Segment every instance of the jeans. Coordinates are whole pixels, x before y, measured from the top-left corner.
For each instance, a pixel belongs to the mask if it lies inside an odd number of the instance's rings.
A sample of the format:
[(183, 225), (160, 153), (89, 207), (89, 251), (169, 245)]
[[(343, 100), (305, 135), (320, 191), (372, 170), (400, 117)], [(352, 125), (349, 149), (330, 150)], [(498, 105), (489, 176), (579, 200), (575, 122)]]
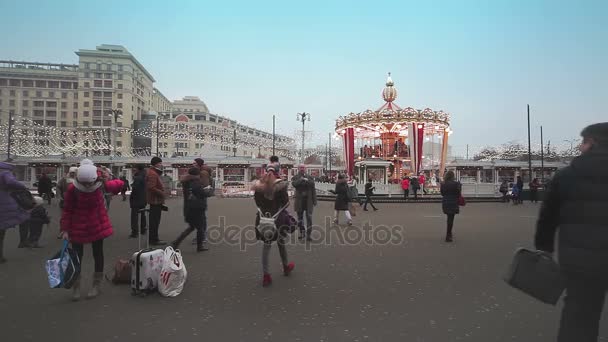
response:
[(417, 200), (418, 193), (418, 189), (416, 188), (413, 189), (414, 200)]
[(447, 214), (447, 236), (452, 236), (452, 231), (454, 222), (455, 214)]
[(158, 234), (161, 217), (162, 211), (162, 204), (150, 204), (149, 222), (149, 235), (148, 233), (150, 243), (154, 243), (159, 241), (159, 234)]
[[(272, 242), (263, 242), (262, 261), (262, 266), (264, 275), (269, 273), (269, 256), (272, 245)], [(277, 244), (283, 266), (288, 266), (288, 258), (285, 243), (284, 237), (280, 236), (277, 240)]]
[(565, 304), (562, 313), (558, 337), (558, 342), (597, 342), (599, 331), (599, 324), (608, 287), (608, 279), (599, 279), (576, 274), (570, 274), (566, 273), (566, 288), (567, 294), (564, 300)]
[(404, 199), (407, 200), (409, 195), (409, 189), (405, 189), (403, 190), (404, 192)]
[(364, 210), (367, 210), (367, 208), (368, 202), (374, 210), (377, 210), (377, 208), (375, 207), (371, 198), (371, 196), (367, 195), (366, 196), (366, 200), (364, 206)]
[(312, 230), (312, 214), (309, 210), (304, 210), (297, 213), (298, 219), (298, 226), (300, 229), (301, 234), (304, 234), (305, 229), (304, 228), (304, 224), (303, 220), (304, 216), (304, 212), (306, 212), (306, 234), (310, 234)]
[[(103, 239), (95, 241), (91, 244), (93, 253), (94, 261), (95, 273), (99, 273), (103, 272), (104, 266), (103, 242)], [(83, 244), (72, 243), (72, 247), (78, 255), (82, 265), (83, 251)]]
[(132, 235), (138, 235), (139, 231), (143, 234), (144, 234), (147, 228), (147, 221), (145, 212), (140, 213), (140, 209), (138, 208), (131, 208), (131, 229)]

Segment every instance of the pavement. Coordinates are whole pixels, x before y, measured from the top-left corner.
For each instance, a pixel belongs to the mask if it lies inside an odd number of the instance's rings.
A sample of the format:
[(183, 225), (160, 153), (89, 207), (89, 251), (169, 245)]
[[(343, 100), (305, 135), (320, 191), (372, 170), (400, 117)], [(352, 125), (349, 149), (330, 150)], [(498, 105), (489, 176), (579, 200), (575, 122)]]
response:
[[(129, 285), (115, 286), (105, 281), (102, 295), (96, 299), (70, 302), (70, 290), (49, 289), (43, 262), (57, 250), (61, 244), (56, 238), (59, 210), (54, 203), (50, 209), (54, 221), (41, 237), (46, 248), (34, 250), (17, 249), (18, 230), (9, 230), (5, 244), (7, 263), (0, 266), (0, 331), (5, 341), (227, 341), (401, 341), (424, 342), (462, 341), (555, 341), (561, 304), (555, 307), (543, 304), (506, 285), (502, 279), (516, 247), (531, 247), (538, 205), (527, 203), (521, 206), (499, 203), (469, 203), (455, 219), (455, 243), (444, 243), (445, 218), (438, 203), (402, 203), (378, 204), (380, 211), (358, 212), (352, 228), (328, 225), (334, 204), (321, 201), (313, 214), (317, 241), (307, 245), (293, 240), (288, 247), (289, 258), (297, 264), (291, 277), (282, 276), (277, 248), (272, 249), (270, 266), (275, 281), (270, 288), (261, 288), (261, 244), (250, 240), (255, 209), (252, 199), (230, 199), (212, 198), (208, 213), (212, 243), (208, 252), (198, 253), (188, 242), (182, 245), (183, 259), (189, 273), (184, 292), (174, 299), (153, 295), (143, 298), (131, 296)], [(127, 258), (137, 249), (137, 240), (130, 239), (128, 204), (115, 197), (110, 212), (116, 233), (105, 241), (106, 272), (110, 272), (116, 259)], [(185, 226), (181, 214), (181, 201), (169, 200), (170, 211), (163, 214), (160, 235), (163, 240), (173, 239)], [(83, 292), (88, 290), (93, 269), (91, 249), (85, 245)], [(603, 316), (600, 341), (608, 341), (608, 317)], [(226, 232), (221, 242), (218, 236), (221, 231)]]

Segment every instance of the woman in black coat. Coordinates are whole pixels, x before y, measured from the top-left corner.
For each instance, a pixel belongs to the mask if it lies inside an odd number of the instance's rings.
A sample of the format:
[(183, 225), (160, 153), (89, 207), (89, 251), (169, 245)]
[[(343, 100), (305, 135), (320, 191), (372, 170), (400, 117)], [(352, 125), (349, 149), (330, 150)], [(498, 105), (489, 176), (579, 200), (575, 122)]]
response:
[(335, 210), (334, 223), (338, 225), (339, 219), (339, 214), (341, 211), (345, 213), (347, 220), (348, 225), (352, 225), (352, 218), (350, 214), (349, 208), (349, 204), (351, 200), (349, 189), (345, 178), (342, 174), (338, 176), (335, 188), (333, 192), (336, 196), (334, 207)]
[(197, 252), (207, 251), (208, 249), (204, 242), (205, 233), (204, 229), (203, 214), (205, 207), (205, 193), (200, 181), (200, 169), (196, 167), (191, 167), (188, 172), (188, 175), (182, 179), (182, 187), (184, 191), (185, 204), (184, 205), (184, 218), (188, 225), (188, 226), (171, 244), (174, 249), (178, 249), (182, 241), (190, 234), (196, 230), (196, 238)]
[(453, 238), (452, 231), (455, 215), (460, 213), (459, 199), (461, 195), (461, 184), (455, 180), (455, 176), (453, 171), (448, 171), (445, 176), (444, 181), (441, 185), (442, 205), (443, 212), (447, 217), (447, 229), (445, 241), (448, 242), (452, 242)]

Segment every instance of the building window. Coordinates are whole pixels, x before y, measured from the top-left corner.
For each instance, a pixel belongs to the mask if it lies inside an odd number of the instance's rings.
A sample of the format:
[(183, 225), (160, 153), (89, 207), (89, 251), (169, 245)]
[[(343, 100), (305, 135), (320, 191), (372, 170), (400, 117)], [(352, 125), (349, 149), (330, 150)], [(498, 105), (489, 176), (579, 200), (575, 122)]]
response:
[(85, 69), (88, 69), (86, 70), (90, 69), (90, 63), (85, 63)]
[(123, 65), (119, 64), (118, 67), (118, 71), (123, 71)]
[(84, 74), (84, 78), (90, 78), (90, 73), (89, 72), (85, 72)]
[(44, 101), (34, 101), (33, 103), (34, 107), (44, 107)]
[(78, 109), (78, 102), (74, 102), (73, 105), (73, 109)]
[(90, 88), (90, 82), (84, 82), (84, 88)]
[(47, 117), (55, 117), (57, 116), (56, 111), (47, 111), (46, 114)]
[(89, 113), (90, 115), (89, 111), (84, 111), (83, 114), (84, 117), (89, 117)]
[(61, 111), (61, 115), (60, 113), (62, 119), (68, 118), (67, 117), (67, 112), (65, 111)]
[(101, 79), (103, 77), (102, 74), (103, 73), (95, 73), (95, 78), (97, 78)]
[(87, 108), (88, 108), (90, 103), (87, 101), (84, 102), (84, 107)]
[(112, 101), (104, 101), (103, 103), (104, 107), (112, 107)]
[(100, 91), (94, 91), (93, 93), (93, 97), (100, 97), (102, 96), (102, 92)]
[(107, 88), (112, 88), (112, 81), (104, 81), (103, 84), (104, 82), (104, 87)]
[(22, 82), (22, 86), (25, 87), (32, 87), (34, 86), (34, 82), (31, 80), (23, 80)]
[(101, 115), (101, 110), (93, 110), (93, 116), (101, 116), (102, 114)]
[(77, 82), (74, 82), (72, 83), (73, 89), (78, 89), (78, 83)]
[(78, 118), (78, 112), (73, 112), (73, 118)]
[(96, 107), (101, 107), (102, 103), (102, 101), (100, 100), (94, 100), (93, 102), (93, 106)]
[(87, 127), (88, 125), (89, 127), (89, 121), (83, 121), (83, 126)]
[(54, 120), (46, 120), (46, 125), (49, 126), (56, 126), (56, 121)]
[(111, 71), (112, 69), (112, 65), (111, 64), (107, 64), (106, 66), (106, 70)]
[(105, 79), (112, 79), (112, 74), (110, 73), (105, 73), (104, 76)]
[(49, 97), (54, 98), (55, 97), (55, 93), (51, 91), (49, 91), (48, 94)]
[(101, 80), (94, 80), (94, 87), (102, 87), (103, 83), (103, 81)]
[(61, 102), (61, 108), (63, 109), (67, 109), (67, 102)]
[(24, 116), (28, 116), (29, 114), (28, 110), (22, 110), (22, 115)]
[(74, 98), (75, 100), (78, 99), (78, 92), (75, 92), (74, 94)]
[(103, 95), (104, 98), (111, 98), (112, 96), (112, 92), (104, 92)]
[(35, 81), (36, 87), (37, 88), (46, 88), (47, 86), (47, 82), (45, 81)]
[(22, 92), (23, 97), (29, 97), (29, 91), (25, 90)]
[(34, 116), (44, 116), (44, 111), (42, 110), (34, 110), (33, 112)]
[(9, 100), (9, 105), (10, 107), (14, 107), (15, 105), (15, 100)]
[(86, 98), (90, 97), (90, 93), (88, 92), (84, 92), (84, 97)]
[(119, 89), (123, 89), (123, 85), (121, 84), (117, 84), (117, 88)]
[(22, 103), (23, 107), (28, 107), (29, 105), (29, 101), (27, 100), (23, 100)]
[(101, 64), (96, 64), (96, 70), (101, 70)]
[(12, 97), (16, 96), (15, 90), (10, 90), (10, 92), (9, 92)]
[(68, 82), (61, 82), (61, 88), (64, 89), (71, 89), (72, 87), (72, 83)]
[(109, 120), (104, 120), (103, 123), (104, 126), (111, 126), (111, 121)]
[(36, 97), (42, 97), (42, 91), (36, 91)]
[(51, 101), (47, 101), (46, 106), (49, 107), (56, 108), (57, 106), (57, 102)]
[(72, 126), (74, 127), (78, 127), (78, 122), (76, 121), (72, 121)]
[(10, 81), (9, 79), (9, 86), (19, 87), (20, 85), (20, 80), (11, 79)]
[(118, 100), (119, 99), (123, 99), (123, 95), (124, 94), (120, 93), (118, 94), (117, 95)]
[(93, 126), (101, 126), (101, 120), (93, 120)]
[(67, 99), (68, 95), (67, 92), (62, 92), (61, 96), (63, 99)]
[(59, 82), (57, 81), (48, 81), (48, 88), (59, 88)]
[(67, 122), (62, 121), (61, 123), (61, 127), (67, 127)]
[(123, 74), (118, 74), (118, 80), (123, 80)]
[(117, 108), (123, 108), (123, 104), (121, 103), (117, 103)]

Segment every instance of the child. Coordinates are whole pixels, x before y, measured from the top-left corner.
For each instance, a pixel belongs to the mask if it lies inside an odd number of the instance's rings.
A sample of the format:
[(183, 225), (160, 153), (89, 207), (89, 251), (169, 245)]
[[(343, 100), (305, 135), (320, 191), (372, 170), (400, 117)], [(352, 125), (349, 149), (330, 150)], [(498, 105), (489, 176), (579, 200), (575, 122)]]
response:
[(511, 189), (512, 194), (511, 195), (514, 205), (516, 205), (520, 203), (520, 189), (518, 185), (516, 184), (511, 184)]
[(43, 206), (44, 201), (41, 197), (35, 196), (34, 198), (36, 205), (30, 213), (30, 219), (24, 222), (19, 225), (20, 237), (20, 242), (17, 248), (41, 248), (38, 241), (41, 235), (43, 224), (50, 224), (50, 218), (47, 211)]

